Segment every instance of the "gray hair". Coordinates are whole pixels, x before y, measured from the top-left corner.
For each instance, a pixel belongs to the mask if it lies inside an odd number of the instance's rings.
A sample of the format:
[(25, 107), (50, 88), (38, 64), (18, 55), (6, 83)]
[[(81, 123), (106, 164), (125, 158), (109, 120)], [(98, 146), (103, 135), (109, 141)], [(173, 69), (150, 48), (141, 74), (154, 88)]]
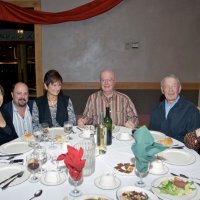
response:
[(177, 82), (178, 86), (182, 86), (181, 85), (179, 78), (174, 74), (170, 74), (170, 75), (164, 77), (161, 81), (161, 88), (163, 88), (165, 80), (168, 78), (174, 78)]

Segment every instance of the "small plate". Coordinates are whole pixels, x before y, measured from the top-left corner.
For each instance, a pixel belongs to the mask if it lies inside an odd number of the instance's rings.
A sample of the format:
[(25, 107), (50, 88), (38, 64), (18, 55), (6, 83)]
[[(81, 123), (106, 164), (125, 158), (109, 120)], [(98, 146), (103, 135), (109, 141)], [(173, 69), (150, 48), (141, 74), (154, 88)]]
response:
[(164, 133), (157, 131), (150, 130), (150, 132), (153, 137), (155, 141), (159, 141), (165, 138), (166, 136)]
[(118, 200), (120, 200), (123, 193), (125, 192), (132, 191), (141, 192), (147, 194), (149, 198), (147, 199), (154, 200), (159, 200), (158, 197), (151, 192), (145, 189), (133, 186), (124, 186), (126, 187), (122, 187), (117, 190), (117, 196)]
[(59, 185), (65, 182), (66, 181), (66, 177), (64, 173), (60, 173), (60, 181), (55, 183), (50, 182), (46, 182), (45, 179), (45, 174), (41, 177), (40, 182), (45, 185), (52, 186)]
[(120, 136), (121, 133), (117, 135), (116, 138), (117, 140), (124, 141), (129, 141), (133, 140), (133, 138), (130, 134), (129, 137), (130, 138), (125, 139), (121, 139)]
[(168, 168), (165, 164), (164, 167), (163, 165), (164, 169), (162, 172), (154, 172), (151, 168), (149, 171), (150, 174), (157, 175), (162, 175), (167, 173), (169, 169)]
[(97, 187), (105, 190), (109, 190), (117, 188), (120, 186), (121, 182), (119, 178), (115, 177), (116, 184), (109, 187), (110, 186), (105, 186), (100, 184), (100, 182), (101, 176), (100, 176), (96, 178), (94, 182)]

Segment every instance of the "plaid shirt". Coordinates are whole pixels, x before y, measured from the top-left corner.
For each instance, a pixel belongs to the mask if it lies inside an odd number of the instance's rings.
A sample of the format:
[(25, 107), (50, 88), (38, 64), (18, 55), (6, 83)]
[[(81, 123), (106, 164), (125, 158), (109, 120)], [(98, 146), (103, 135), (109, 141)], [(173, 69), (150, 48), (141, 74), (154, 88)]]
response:
[(96, 92), (89, 96), (83, 115), (83, 118), (86, 118), (87, 122), (88, 123), (95, 124), (99, 124), (101, 120), (100, 117), (103, 112), (105, 117), (105, 113), (106, 107), (110, 107), (110, 115), (112, 119), (113, 124), (121, 126), (125, 126), (125, 123), (130, 120), (131, 121), (137, 126), (138, 124), (138, 120), (136, 108), (130, 98), (126, 95), (115, 90), (113, 91), (113, 95), (109, 98), (106, 97), (101, 90)]

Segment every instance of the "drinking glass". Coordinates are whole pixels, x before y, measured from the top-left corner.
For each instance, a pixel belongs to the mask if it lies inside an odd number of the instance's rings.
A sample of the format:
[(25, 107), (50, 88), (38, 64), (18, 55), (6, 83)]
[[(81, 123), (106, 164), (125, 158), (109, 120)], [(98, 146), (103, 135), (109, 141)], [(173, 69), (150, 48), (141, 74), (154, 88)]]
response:
[(48, 141), (49, 125), (48, 123), (41, 123), (41, 130), (43, 134), (44, 141)]
[(70, 135), (72, 131), (73, 127), (73, 125), (70, 121), (66, 121), (65, 123), (64, 121), (64, 132), (66, 133), (67, 137), (66, 139), (69, 140), (71, 140)]
[(57, 147), (55, 144), (55, 133), (53, 129), (48, 131), (50, 132), (49, 135), (49, 136), (51, 144), (49, 147), (51, 149), (56, 149)]
[(34, 150), (33, 154), (37, 155), (38, 160), (40, 164), (40, 166), (38, 172), (38, 173), (42, 173), (41, 174), (45, 172), (45, 171), (42, 167), (42, 165), (46, 163), (47, 161), (47, 156), (46, 149), (44, 147), (40, 146)]
[(39, 180), (39, 178), (35, 175), (37, 171), (38, 172), (40, 167), (40, 163), (38, 158), (38, 154), (31, 154), (27, 156), (26, 159), (26, 163), (28, 171), (31, 171), (29, 172), (33, 174), (33, 176), (28, 180), (32, 183), (38, 182)]
[[(78, 182), (81, 180), (82, 176), (81, 177), (80, 175), (78, 179), (77, 176), (72, 176), (69, 172), (69, 177), (72, 181), (74, 186), (74, 188), (70, 193), (69, 192), (70, 196), (77, 197), (81, 195), (83, 193), (76, 187), (78, 186)], [(82, 175), (82, 171), (81, 174)]]
[(144, 171), (140, 171), (139, 164), (136, 159), (135, 163), (136, 175), (140, 176), (139, 177), (139, 179), (135, 184), (136, 186), (141, 187), (141, 188), (146, 186), (146, 185), (143, 180), (143, 177), (148, 174), (149, 170), (149, 166), (150, 164), (148, 161), (147, 166), (142, 170)]

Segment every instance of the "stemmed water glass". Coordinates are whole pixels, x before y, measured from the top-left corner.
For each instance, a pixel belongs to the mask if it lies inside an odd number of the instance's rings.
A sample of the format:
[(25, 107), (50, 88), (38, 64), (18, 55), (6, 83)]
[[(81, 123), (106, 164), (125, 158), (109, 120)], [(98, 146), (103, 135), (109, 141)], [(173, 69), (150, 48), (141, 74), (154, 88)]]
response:
[(81, 180), (82, 176), (82, 172), (76, 172), (80, 175), (78, 175), (74, 172), (72, 176), (72, 173), (69, 172), (69, 177), (73, 182), (74, 188), (70, 193), (69, 192), (70, 196), (77, 197), (81, 195), (82, 193), (77, 187), (79, 181)]
[(149, 170), (149, 167), (150, 163), (148, 161), (147, 166), (145, 166), (141, 171), (141, 169), (138, 162), (137, 161), (136, 159), (135, 163), (136, 175), (140, 176), (139, 177), (139, 179), (135, 184), (136, 186), (141, 187), (141, 188), (146, 186), (146, 185), (143, 180), (143, 177), (148, 174)]
[(41, 130), (43, 134), (44, 141), (48, 141), (49, 125), (48, 123), (41, 123)]
[(58, 147), (56, 146), (54, 140), (55, 142), (55, 134), (53, 129), (48, 131), (50, 132), (49, 135), (49, 136), (51, 144), (49, 147), (51, 149), (55, 149)]
[(44, 147), (40, 146), (34, 150), (33, 154), (37, 155), (38, 160), (40, 165), (38, 172), (38, 173), (42, 173), (41, 174), (45, 172), (45, 171), (42, 167), (42, 165), (46, 163), (47, 161), (47, 156), (46, 149)]
[(27, 156), (26, 159), (26, 163), (28, 171), (29, 171), (34, 175), (28, 180), (32, 183), (38, 182), (39, 180), (39, 178), (35, 175), (37, 171), (38, 172), (40, 167), (40, 163), (38, 158), (38, 154), (31, 154)]
[(70, 135), (72, 131), (73, 127), (73, 125), (70, 121), (66, 121), (65, 123), (64, 121), (64, 132), (65, 132), (67, 136), (67, 140), (71, 140)]

